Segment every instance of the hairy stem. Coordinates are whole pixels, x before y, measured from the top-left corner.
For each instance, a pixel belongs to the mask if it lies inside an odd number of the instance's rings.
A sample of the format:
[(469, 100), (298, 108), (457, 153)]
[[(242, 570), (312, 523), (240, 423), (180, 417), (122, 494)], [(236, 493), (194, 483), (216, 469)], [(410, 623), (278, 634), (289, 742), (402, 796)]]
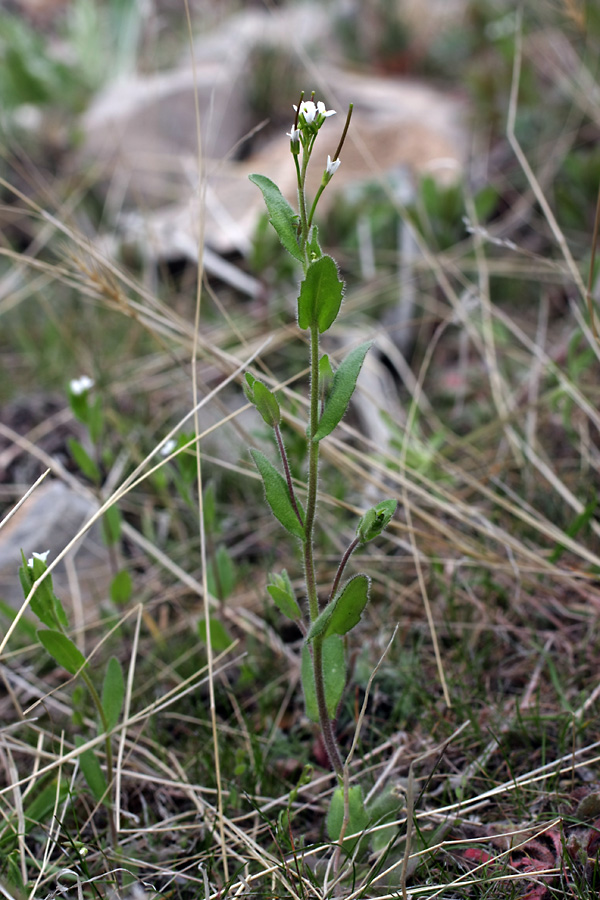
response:
[(319, 443), (312, 440), (312, 435), (317, 431), (319, 412), (319, 336), (317, 326), (313, 325), (311, 329), (310, 351), (311, 355), (309, 441), (309, 451), (307, 497), (304, 554), (306, 584), (309, 603), (310, 621), (314, 621), (319, 613), (319, 606), (314, 565), (314, 553), (313, 542), (317, 500), (319, 453)]
[[(319, 613), (319, 605), (313, 555), (314, 534), (317, 500), (319, 453), (319, 441), (312, 441), (312, 435), (316, 433), (319, 416), (319, 334), (317, 325), (312, 325), (311, 330), (311, 361), (309, 447), (308, 489), (305, 531), (304, 555), (306, 584), (311, 622), (315, 620)], [(313, 668), (315, 683), (315, 691), (322, 736), (329, 759), (333, 769), (341, 779), (343, 773), (343, 764), (333, 724), (329, 717), (326, 703), (323, 664), (323, 638), (317, 635), (313, 643)]]

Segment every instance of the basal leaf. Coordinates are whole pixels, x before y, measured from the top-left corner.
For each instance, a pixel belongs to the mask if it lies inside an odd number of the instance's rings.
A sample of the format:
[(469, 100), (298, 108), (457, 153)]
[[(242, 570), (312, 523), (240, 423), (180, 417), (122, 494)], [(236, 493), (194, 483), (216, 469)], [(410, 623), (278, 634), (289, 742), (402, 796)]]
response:
[(125, 684), (122, 669), (119, 662), (115, 657), (111, 657), (107, 665), (103, 682), (102, 695), (101, 701), (104, 714), (107, 721), (107, 727), (109, 731), (113, 729), (118, 722), (122, 710), (125, 693)]
[(350, 400), (355, 388), (358, 376), (362, 367), (364, 360), (372, 342), (366, 342), (357, 347), (347, 355), (338, 368), (335, 373), (332, 386), (326, 401), (324, 410), (320, 420), (319, 425), (313, 439), (318, 441), (330, 434), (339, 423), (346, 412)]
[[(286, 481), (281, 474), (260, 451), (252, 449), (250, 452), (263, 480), (267, 501), (273, 513), (287, 531), (304, 541), (304, 528), (297, 517), (292, 504)], [(300, 514), (303, 518), (303, 512), (300, 507)]]
[(337, 316), (341, 305), (344, 283), (339, 277), (337, 267), (332, 257), (325, 255), (320, 257), (310, 264), (301, 285), (298, 301), (298, 323), (300, 328), (307, 329), (316, 325), (320, 333), (325, 332), (333, 323)]
[(85, 658), (73, 642), (66, 635), (59, 631), (42, 629), (37, 632), (38, 639), (50, 654), (65, 670), (71, 674), (76, 674), (83, 666), (87, 665)]
[[(346, 684), (346, 671), (345, 654), (343, 641), (337, 634), (323, 640), (322, 647), (325, 696), (327, 709), (330, 719), (334, 719)], [(312, 655), (308, 646), (305, 642), (302, 650), (301, 677), (304, 695), (306, 714), (314, 722), (319, 723), (319, 715), (316, 694)]]
[[(351, 853), (362, 836), (362, 832), (368, 827), (370, 819), (369, 815), (365, 808), (362, 793), (361, 786), (350, 786), (348, 792), (349, 818), (345, 832), (346, 835), (358, 835), (353, 838), (343, 840), (342, 847), (347, 853)], [(340, 837), (344, 819), (344, 791), (343, 787), (338, 787), (333, 793), (327, 818), (327, 832), (331, 841), (337, 842)]]
[(306, 638), (309, 643), (319, 634), (326, 638), (332, 635), (344, 635), (358, 623), (367, 604), (369, 599), (370, 579), (364, 574), (359, 574), (351, 578), (342, 589), (325, 608), (311, 626)]
[(269, 214), (270, 221), (275, 229), (284, 248), (298, 261), (304, 262), (303, 254), (297, 242), (297, 215), (282, 194), (279, 188), (268, 177), (258, 174), (249, 175), (250, 180), (260, 188)]

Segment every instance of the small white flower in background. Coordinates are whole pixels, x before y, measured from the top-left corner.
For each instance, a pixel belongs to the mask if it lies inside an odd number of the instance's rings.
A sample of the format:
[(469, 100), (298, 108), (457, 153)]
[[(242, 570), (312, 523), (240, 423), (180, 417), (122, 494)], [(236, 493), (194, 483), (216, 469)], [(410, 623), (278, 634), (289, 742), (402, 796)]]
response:
[(50, 550), (48, 550), (41, 553), (33, 552), (32, 557), (28, 559), (27, 564), (28, 568), (33, 569), (34, 559), (39, 559), (45, 563), (49, 554)]
[(95, 383), (93, 379), (86, 375), (83, 375), (78, 378), (71, 380), (69, 387), (71, 393), (76, 396), (79, 396), (93, 387)]
[(327, 164), (326, 171), (327, 175), (331, 178), (335, 172), (336, 172), (340, 165), (341, 161), (339, 158), (332, 161), (328, 154), (327, 160)]
[(173, 437), (164, 444), (160, 451), (161, 455), (165, 457), (169, 456), (177, 447), (177, 442)]

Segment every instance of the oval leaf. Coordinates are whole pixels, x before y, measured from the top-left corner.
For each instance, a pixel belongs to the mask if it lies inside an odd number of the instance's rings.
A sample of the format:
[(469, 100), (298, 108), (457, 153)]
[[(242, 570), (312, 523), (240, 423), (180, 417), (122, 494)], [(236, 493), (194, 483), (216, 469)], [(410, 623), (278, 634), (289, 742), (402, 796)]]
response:
[(343, 588), (325, 608), (313, 623), (307, 635), (307, 641), (313, 640), (318, 634), (326, 638), (333, 634), (344, 635), (354, 627), (360, 620), (369, 599), (370, 579), (365, 574), (360, 574), (351, 578)]
[(282, 194), (279, 188), (268, 177), (258, 174), (253, 174), (248, 177), (261, 190), (269, 215), (270, 222), (275, 229), (284, 248), (298, 261), (304, 262), (303, 253), (298, 245), (296, 224), (297, 220), (297, 215)]
[(331, 390), (326, 401), (323, 413), (313, 440), (318, 441), (330, 434), (341, 420), (347, 409), (350, 400), (355, 388), (357, 379), (363, 364), (366, 354), (373, 342), (367, 342), (362, 344), (346, 356), (335, 373)]
[[(340, 637), (333, 635), (323, 641), (322, 647), (325, 696), (327, 709), (330, 719), (334, 719), (346, 684), (346, 667), (344, 645)], [(317, 701), (312, 656), (308, 646), (305, 642), (302, 650), (301, 677), (304, 695), (306, 715), (315, 723), (319, 723), (319, 714)]]
[(65, 670), (71, 674), (75, 674), (83, 667), (87, 665), (85, 658), (73, 642), (64, 633), (53, 630), (38, 630), (37, 635), (41, 643), (50, 654)]
[(110, 597), (112, 602), (116, 605), (125, 605), (131, 597), (133, 584), (131, 576), (128, 570), (122, 568), (114, 577), (110, 585)]
[(121, 666), (119, 662), (115, 657), (111, 657), (108, 663), (105, 674), (102, 691), (102, 707), (107, 723), (107, 728), (110, 732), (117, 724), (122, 710), (125, 692), (125, 686), (123, 674)]
[(278, 401), (275, 396), (262, 382), (255, 380), (253, 386), (253, 403), (267, 425), (274, 428), (281, 422), (281, 413)]
[[(305, 535), (303, 526), (298, 519), (293, 508), (286, 481), (281, 474), (260, 451), (252, 449), (250, 452), (263, 480), (267, 501), (273, 513), (287, 531), (304, 541)], [(299, 512), (302, 516), (302, 508)]]
[[(354, 834), (358, 837), (343, 840), (342, 847), (347, 853), (351, 853), (369, 824), (370, 816), (365, 808), (362, 793), (360, 786), (350, 786), (348, 792), (349, 818), (345, 832), (349, 836)], [(331, 841), (337, 842), (340, 836), (344, 819), (344, 791), (343, 787), (338, 787), (333, 793), (327, 819), (327, 832)]]
[[(209, 630), (211, 646), (214, 652), (220, 653), (226, 650), (233, 643), (233, 639), (223, 624), (217, 619), (211, 617), (209, 620)], [(203, 643), (207, 644), (207, 630), (206, 621), (204, 618), (198, 621), (198, 634)]]
[(341, 305), (344, 283), (339, 277), (337, 267), (332, 257), (325, 255), (317, 259), (309, 265), (305, 278), (302, 282), (298, 302), (298, 323), (300, 328), (306, 329), (316, 325), (320, 333), (325, 332), (333, 323), (337, 316)]

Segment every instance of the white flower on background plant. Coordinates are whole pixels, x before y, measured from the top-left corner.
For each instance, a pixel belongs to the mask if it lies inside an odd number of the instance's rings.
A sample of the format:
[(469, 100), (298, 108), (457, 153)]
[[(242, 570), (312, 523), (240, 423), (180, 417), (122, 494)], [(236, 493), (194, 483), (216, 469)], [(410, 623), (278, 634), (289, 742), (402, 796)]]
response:
[(341, 160), (338, 158), (332, 161), (328, 154), (327, 160), (326, 173), (330, 179), (340, 166)]
[(95, 383), (93, 379), (86, 375), (83, 375), (78, 378), (71, 380), (69, 386), (70, 393), (75, 396), (79, 396), (92, 388)]
[(177, 448), (177, 442), (174, 438), (170, 438), (162, 447), (160, 452), (163, 457), (167, 457)]
[(335, 110), (327, 110), (323, 101), (319, 101), (315, 104), (312, 100), (301, 102), (299, 109), (294, 105), (294, 109), (298, 111), (298, 120), (302, 119), (305, 124), (309, 125), (318, 120), (328, 117), (335, 114)]
[(27, 564), (28, 568), (33, 569), (34, 559), (39, 559), (45, 563), (49, 554), (49, 550), (39, 553), (33, 551), (32, 557), (28, 558)]

